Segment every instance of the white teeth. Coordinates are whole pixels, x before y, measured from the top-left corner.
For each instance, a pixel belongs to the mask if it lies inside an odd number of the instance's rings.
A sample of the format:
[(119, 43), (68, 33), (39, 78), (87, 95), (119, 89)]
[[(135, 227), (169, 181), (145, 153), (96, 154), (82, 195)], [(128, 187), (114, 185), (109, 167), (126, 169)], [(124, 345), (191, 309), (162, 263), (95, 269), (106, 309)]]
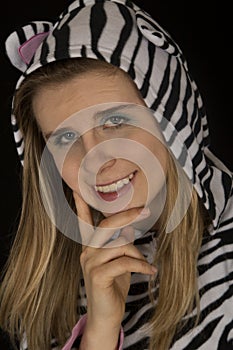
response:
[(108, 186), (106, 187), (108, 187), (110, 191), (116, 191), (117, 189), (117, 184), (113, 183), (115, 184), (112, 184)]
[(103, 192), (105, 193), (109, 192), (109, 190), (108, 186), (104, 186), (102, 189)]
[(129, 182), (129, 178), (124, 179), (122, 180), (123, 184), (128, 184)]
[(117, 182), (117, 189), (119, 189), (123, 187), (124, 185), (124, 184), (123, 180), (121, 180)]
[(114, 192), (121, 188), (125, 185), (129, 183), (132, 178), (133, 178), (134, 174), (132, 173), (127, 177), (123, 179), (109, 185), (103, 186), (95, 186), (95, 190), (99, 192), (107, 193), (110, 192)]

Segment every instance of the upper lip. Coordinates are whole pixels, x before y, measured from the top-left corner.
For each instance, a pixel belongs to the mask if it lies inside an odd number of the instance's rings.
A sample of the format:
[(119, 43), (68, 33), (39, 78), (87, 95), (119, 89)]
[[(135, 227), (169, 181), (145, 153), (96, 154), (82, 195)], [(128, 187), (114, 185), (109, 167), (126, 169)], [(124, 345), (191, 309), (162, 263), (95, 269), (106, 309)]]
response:
[(96, 186), (105, 186), (110, 185), (119, 181), (127, 177), (131, 174), (135, 174), (136, 172), (137, 171), (133, 171), (129, 173), (129, 174), (122, 177), (113, 181), (108, 182), (103, 184), (104, 183), (100, 184), (96, 184)]

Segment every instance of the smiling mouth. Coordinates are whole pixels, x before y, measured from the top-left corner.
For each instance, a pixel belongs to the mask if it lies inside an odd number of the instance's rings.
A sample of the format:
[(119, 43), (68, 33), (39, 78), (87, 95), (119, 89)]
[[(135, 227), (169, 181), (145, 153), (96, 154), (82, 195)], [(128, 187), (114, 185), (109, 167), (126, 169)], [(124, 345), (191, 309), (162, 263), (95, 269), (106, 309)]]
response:
[(96, 192), (105, 193), (109, 193), (116, 192), (122, 188), (126, 185), (132, 180), (136, 173), (136, 171), (133, 172), (124, 178), (121, 179), (115, 182), (111, 183), (107, 185), (98, 185), (94, 186)]

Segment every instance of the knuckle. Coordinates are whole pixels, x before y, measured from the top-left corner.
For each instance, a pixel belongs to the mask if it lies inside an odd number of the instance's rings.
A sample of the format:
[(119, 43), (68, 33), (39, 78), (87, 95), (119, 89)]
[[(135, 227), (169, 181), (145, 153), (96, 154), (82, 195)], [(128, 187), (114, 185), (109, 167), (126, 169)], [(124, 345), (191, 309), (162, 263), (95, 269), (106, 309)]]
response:
[(139, 261), (139, 265), (142, 271), (148, 271), (148, 267), (149, 265), (147, 261), (143, 260), (140, 259)]
[(109, 227), (109, 223), (110, 219), (108, 218), (103, 219), (100, 223), (99, 222), (98, 229), (104, 228), (108, 228)]
[(143, 272), (147, 272), (148, 270), (148, 263), (144, 261), (140, 260), (140, 265), (141, 269)]
[(89, 272), (89, 277), (92, 282), (92, 284), (96, 286), (97, 285), (100, 283), (101, 277), (100, 269), (99, 269), (96, 267), (92, 268)]
[(91, 259), (91, 256), (88, 248), (90, 247), (88, 247), (84, 249), (80, 255), (80, 263), (83, 270), (88, 271), (90, 267), (89, 267)]
[(85, 251), (84, 249), (80, 255), (80, 263), (82, 267), (86, 264), (85, 263), (87, 256), (87, 251), (85, 248)]
[(147, 274), (151, 274), (152, 269), (151, 271), (151, 265), (146, 261), (142, 261), (142, 266), (143, 264), (142, 270), (143, 268), (143, 273)]
[(143, 273), (147, 274), (150, 270), (150, 267), (147, 261), (141, 260), (142, 259), (137, 259), (133, 261), (131, 259), (131, 265), (129, 262), (130, 268), (133, 269), (131, 270), (139, 273)]
[(127, 258), (129, 257), (124, 256), (123, 257), (119, 259), (119, 263), (120, 267), (127, 270), (129, 268), (130, 268), (131, 263), (131, 259)]

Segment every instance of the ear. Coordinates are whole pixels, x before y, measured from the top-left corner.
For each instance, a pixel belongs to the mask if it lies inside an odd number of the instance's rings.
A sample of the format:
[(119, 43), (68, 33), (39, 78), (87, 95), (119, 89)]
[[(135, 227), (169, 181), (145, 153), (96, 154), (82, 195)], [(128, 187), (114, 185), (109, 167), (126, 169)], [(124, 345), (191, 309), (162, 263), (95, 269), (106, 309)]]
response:
[(9, 35), (5, 43), (6, 53), (12, 64), (18, 69), (23, 72), (26, 70), (29, 64), (37, 49), (53, 28), (53, 24), (49, 22), (39, 22), (31, 22), (27, 25), (23, 27), (18, 29)]
[(138, 27), (140, 31), (146, 39), (153, 43), (153, 44), (174, 56), (181, 56), (182, 58), (182, 53), (179, 47), (171, 37), (150, 15), (145, 12), (141, 10), (140, 10), (136, 12), (136, 19)]

